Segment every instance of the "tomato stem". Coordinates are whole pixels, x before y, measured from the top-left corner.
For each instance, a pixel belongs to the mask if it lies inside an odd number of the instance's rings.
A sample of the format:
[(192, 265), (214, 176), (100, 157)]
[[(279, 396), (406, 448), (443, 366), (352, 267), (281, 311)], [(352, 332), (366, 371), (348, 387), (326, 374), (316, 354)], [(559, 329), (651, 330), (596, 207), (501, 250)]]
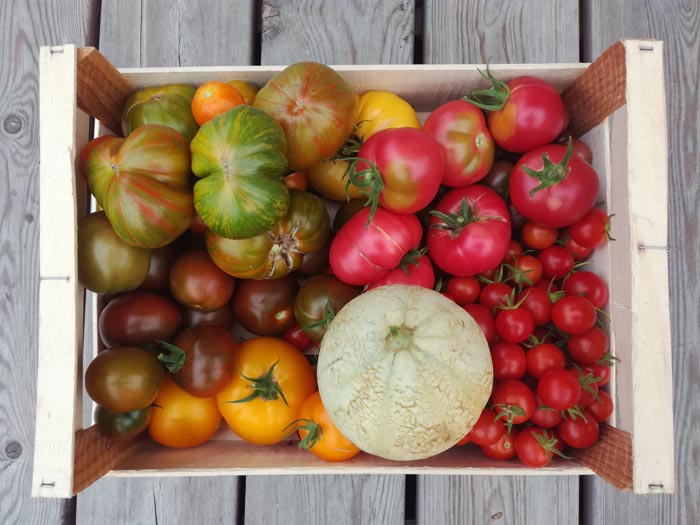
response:
[(569, 173), (571, 169), (568, 164), (572, 157), (573, 153), (572, 141), (570, 139), (567, 145), (566, 154), (560, 163), (556, 164), (550, 160), (548, 153), (542, 154), (543, 168), (538, 171), (532, 169), (525, 165), (522, 166), (522, 170), (529, 176), (538, 180), (540, 184), (529, 191), (531, 197), (539, 191), (555, 185), (563, 180)]
[(239, 371), (239, 375), (252, 384), (247, 387), (254, 391), (250, 395), (238, 400), (227, 401), (226, 403), (242, 403), (251, 401), (257, 398), (260, 398), (266, 401), (273, 401), (281, 398), (284, 404), (288, 406), (288, 403), (281, 389), (274, 376), (274, 370), (279, 362), (279, 358), (268, 370), (265, 374), (257, 378), (248, 377)]
[(399, 268), (408, 276), (408, 265), (412, 264), (416, 267), (420, 266), (419, 265), (418, 259), (426, 253), (427, 249), (425, 247), (420, 249), (416, 248), (411, 249), (404, 255), (399, 263)]
[(492, 83), (491, 87), (485, 89), (473, 91), (470, 90), (463, 99), (484, 110), (489, 111), (499, 111), (504, 107), (509, 98), (511, 93), (510, 89), (506, 83), (497, 79), (490, 73), (489, 65), (487, 61), (486, 73), (479, 69), (479, 73), (486, 79)]
[(282, 430), (285, 431), (294, 425), (298, 425), (296, 427), (291, 429), (284, 437), (286, 438), (295, 432), (302, 430), (306, 431), (307, 435), (299, 441), (298, 448), (307, 451), (314, 447), (322, 436), (323, 432), (321, 425), (311, 420), (302, 418), (293, 421)]
[[(353, 185), (358, 188), (363, 195), (367, 196), (367, 200), (363, 206), (371, 206), (371, 210), (365, 228), (368, 228), (377, 209), (379, 198), (384, 189), (384, 180), (380, 171), (377, 165), (366, 159), (359, 157), (341, 157), (341, 159), (350, 162), (347, 173), (348, 177), (346, 184), (346, 195), (349, 199), (349, 187)], [(367, 168), (357, 172), (357, 164), (360, 162), (367, 164)]]
[(499, 409), (499, 413), (494, 420), (496, 423), (499, 419), (504, 418), (505, 420), (504, 424), (507, 429), (507, 435), (510, 436), (515, 417), (520, 416), (522, 417), (526, 415), (526, 413), (524, 409), (517, 405), (495, 404), (494, 407)]
[(145, 349), (154, 353), (159, 351), (159, 349), (164, 348), (168, 353), (161, 352), (157, 355), (157, 359), (163, 364), (170, 373), (176, 373), (183, 367), (186, 361), (186, 355), (185, 351), (175, 345), (161, 340), (157, 340), (144, 346)]
[(563, 458), (568, 459), (572, 459), (556, 448), (556, 444), (558, 443), (558, 439), (554, 437), (549, 435), (547, 431), (543, 429), (542, 434), (538, 434), (534, 431), (532, 434), (540, 445), (541, 445), (550, 461), (552, 460), (552, 454), (555, 454)]
[(330, 298), (328, 298), (326, 303), (324, 307), (323, 314), (322, 318), (317, 321), (309, 323), (300, 328), (301, 331), (308, 332), (316, 328), (322, 328), (324, 332), (329, 327), (335, 316), (335, 310)]
[(452, 239), (457, 237), (466, 226), (479, 220), (478, 209), (474, 202), (469, 202), (465, 197), (461, 201), (459, 211), (447, 214), (436, 210), (430, 211), (430, 215), (437, 217), (441, 222), (435, 223), (431, 227), (435, 229), (444, 230), (448, 231)]

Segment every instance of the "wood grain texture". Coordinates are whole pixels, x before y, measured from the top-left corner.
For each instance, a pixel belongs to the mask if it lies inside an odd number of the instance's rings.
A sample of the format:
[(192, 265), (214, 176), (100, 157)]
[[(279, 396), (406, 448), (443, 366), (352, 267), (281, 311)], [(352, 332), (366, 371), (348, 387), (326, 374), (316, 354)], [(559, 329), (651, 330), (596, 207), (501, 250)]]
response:
[(39, 120), (38, 55), (40, 46), (70, 43), (93, 45), (97, 37), (97, 2), (92, 0), (71, 0), (39, 2), (19, 1), (3, 2), (0, 15), (0, 79), (2, 86), (0, 95), (0, 228), (0, 523), (58, 523), (72, 520), (72, 506), (69, 500), (30, 499), (30, 491), (35, 423), (39, 265), (39, 175)]
[(516, 63), (573, 62), (579, 60), (579, 22), (578, 0), (542, 0), (535, 2), (528, 0), (425, 0), (424, 63), (484, 63), (488, 60), (494, 63)]
[(669, 274), (674, 381), (674, 441), (676, 453), (676, 482), (674, 496), (658, 495), (643, 497), (622, 494), (592, 478), (583, 482), (583, 509), (582, 522), (587, 524), (628, 523), (700, 523), (700, 482), (697, 473), (700, 468), (700, 394), (696, 386), (700, 381), (700, 366), (697, 349), (700, 345), (700, 268), (697, 263), (700, 246), (697, 211), (700, 205), (699, 171), (697, 161), (700, 131), (700, 104), (697, 97), (700, 69), (697, 59), (700, 54), (700, 5), (694, 0), (651, 2), (634, 2), (623, 0), (603, 3), (585, 0), (582, 5), (584, 36), (583, 44), (584, 60), (595, 58), (611, 43), (623, 37), (664, 39), (669, 158)]
[(386, 525), (404, 523), (404, 506), (405, 476), (357, 476), (342, 475), (344, 476), (250, 476), (246, 478), (245, 523), (253, 525), (262, 524), (285, 523), (296, 524), (303, 523), (307, 525), (344, 524), (352, 525), (356, 523)]
[(384, 64), (413, 62), (414, 38), (414, 16), (415, 8), (413, 0), (386, 0), (379, 2), (356, 0), (345, 2), (330, 2), (322, 0), (304, 0), (291, 2), (287, 0), (265, 0), (262, 5), (262, 27), (261, 64), (289, 64), (300, 61), (311, 60), (331, 64)]

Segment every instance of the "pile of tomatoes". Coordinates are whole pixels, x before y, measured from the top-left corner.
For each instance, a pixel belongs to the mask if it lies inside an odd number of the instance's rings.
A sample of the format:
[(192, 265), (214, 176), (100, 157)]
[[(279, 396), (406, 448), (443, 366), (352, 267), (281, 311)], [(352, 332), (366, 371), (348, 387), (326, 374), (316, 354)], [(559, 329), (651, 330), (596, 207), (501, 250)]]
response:
[(86, 390), (97, 404), (96, 425), (109, 438), (131, 438), (146, 429), (159, 444), (176, 447), (197, 446), (214, 436), (223, 419), (240, 438), (260, 445), (276, 444), (298, 430), (302, 447), (327, 460), (348, 460), (360, 451), (332, 425), (315, 386), (314, 353), (338, 310), (365, 290), (395, 283), (433, 288), (461, 305), (480, 325), (491, 349), (495, 383), (490, 403), (460, 445), (473, 442), (490, 458), (518, 458), (529, 466), (544, 466), (567, 446), (582, 449), (597, 442), (600, 423), (612, 414), (612, 399), (603, 389), (612, 365), (602, 314), (609, 296), (605, 281), (585, 268), (587, 257), (609, 240), (609, 215), (595, 205), (600, 189), (588, 146), (565, 133), (569, 117), (557, 91), (544, 81), (526, 76), (504, 83), (485, 73), (492, 86), (436, 108), (422, 124), (412, 106), (392, 92), (369, 91), (358, 96), (339, 74), (319, 63), (291, 65), (261, 89), (243, 81), (209, 82), (197, 88), (180, 84), (150, 88), (131, 95), (123, 111), (123, 138), (99, 137), (81, 152), (80, 168), (101, 208), (79, 223), (79, 277), (85, 287), (103, 295), (106, 303), (99, 320), (99, 334), (105, 346), (86, 370)]

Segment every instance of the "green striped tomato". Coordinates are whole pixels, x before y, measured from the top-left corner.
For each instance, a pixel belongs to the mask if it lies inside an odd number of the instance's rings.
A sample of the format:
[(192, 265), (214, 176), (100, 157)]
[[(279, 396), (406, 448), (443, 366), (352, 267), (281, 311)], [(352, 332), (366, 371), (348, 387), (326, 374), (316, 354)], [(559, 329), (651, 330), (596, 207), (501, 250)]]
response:
[(234, 108), (205, 123), (200, 129), (191, 143), (193, 173), (201, 179), (194, 185), (194, 204), (197, 212), (207, 227), (221, 237), (232, 239), (244, 239), (254, 237), (269, 230), (286, 215), (289, 205), (289, 193), (283, 181), (288, 163), (284, 155), (286, 144), (284, 133), (274, 119), (261, 110), (244, 105)]

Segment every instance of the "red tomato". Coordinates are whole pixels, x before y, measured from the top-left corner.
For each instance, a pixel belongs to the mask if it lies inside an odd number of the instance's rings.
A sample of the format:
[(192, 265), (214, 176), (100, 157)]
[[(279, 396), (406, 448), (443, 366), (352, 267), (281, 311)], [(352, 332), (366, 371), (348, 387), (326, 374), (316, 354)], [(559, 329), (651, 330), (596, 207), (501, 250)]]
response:
[(593, 208), (584, 216), (578, 221), (572, 224), (570, 228), (571, 238), (578, 244), (583, 247), (592, 248), (600, 247), (606, 244), (610, 238), (610, 218), (605, 211), (598, 208)]
[(578, 295), (583, 296), (591, 302), (596, 308), (601, 309), (607, 304), (609, 293), (608, 286), (602, 278), (593, 272), (587, 271), (578, 271), (569, 276), (563, 284), (563, 290), (568, 295)]
[(347, 284), (356, 285), (364, 285), (372, 283), (380, 279), (390, 270), (397, 267), (406, 253), (417, 246), (422, 236), (422, 230), (419, 220), (413, 215), (400, 215), (379, 207), (369, 223), (370, 208), (364, 208), (348, 220), (338, 232), (332, 242), (329, 254), (330, 265), (334, 275)]
[(452, 296), (457, 304), (463, 306), (467, 304), (476, 302), (478, 300), (481, 290), (481, 286), (478, 280), (472, 276), (468, 276), (464, 277), (453, 277), (448, 280), (445, 291)]
[(474, 319), (480, 327), (484, 333), (486, 340), (490, 344), (495, 340), (496, 334), (495, 320), (489, 309), (480, 304), (475, 303), (462, 306)]
[(604, 355), (608, 347), (608, 338), (604, 330), (597, 326), (594, 326), (581, 334), (571, 335), (567, 342), (567, 349), (572, 359), (578, 363), (584, 365), (595, 365)]
[(517, 456), (522, 463), (531, 467), (543, 467), (547, 465), (551, 462), (553, 450), (557, 440), (552, 436), (550, 432), (544, 429), (536, 427), (530, 427), (521, 431), (516, 438), (514, 443)]
[(383, 277), (367, 286), (367, 290), (381, 286), (395, 284), (401, 284), (417, 286), (433, 289), (435, 282), (435, 274), (430, 260), (427, 255), (415, 255), (421, 252), (412, 249), (401, 261), (398, 267), (387, 272)]
[(510, 434), (505, 433), (493, 444), (480, 447), (483, 453), (489, 458), (499, 460), (507, 460), (515, 457), (516, 453), (514, 442), (517, 437), (518, 433), (514, 428)]
[(526, 384), (518, 380), (508, 380), (495, 384), (492, 393), (491, 400), (493, 407), (501, 416), (507, 423), (518, 424), (523, 423), (529, 420), (537, 407), (534, 393)]
[(488, 111), (488, 126), (497, 145), (510, 152), (521, 153), (552, 142), (568, 126), (569, 116), (558, 92), (552, 85), (545, 81), (537, 78), (526, 76), (516, 78), (507, 83), (495, 79), (487, 70), (487, 77), (492, 83), (492, 88), (470, 93), (469, 100), (479, 107)]
[(296, 323), (291, 327), (283, 334), (283, 338), (288, 342), (297, 348), (302, 352), (308, 349), (314, 344), (313, 342)]
[(511, 262), (515, 260), (522, 255), (523, 249), (521, 244), (517, 240), (511, 239), (509, 245), (508, 251), (506, 257), (506, 261)]
[(191, 231), (202, 236), (206, 234), (206, 229), (207, 229), (206, 225), (199, 215), (195, 212), (194, 216), (189, 228)]
[(612, 398), (607, 392), (599, 390), (598, 395), (601, 401), (594, 400), (592, 404), (586, 408), (588, 412), (590, 412), (597, 421), (602, 422), (606, 421), (612, 414), (614, 408), (614, 404)]
[(483, 306), (487, 308), (492, 312), (498, 307), (506, 304), (506, 300), (511, 296), (513, 289), (510, 285), (504, 283), (497, 282), (488, 284), (482, 288), (479, 297), (479, 301)]
[(527, 340), (534, 330), (534, 318), (530, 311), (520, 306), (515, 308), (505, 308), (500, 310), (496, 317), (496, 331), (500, 338), (507, 342), (514, 343), (521, 343)]
[(569, 226), (583, 218), (592, 208), (598, 196), (599, 182), (596, 172), (589, 164), (572, 154), (572, 149), (559, 145), (549, 145), (526, 152), (516, 164), (511, 175), (509, 189), (512, 202), (518, 211), (529, 220), (553, 228)]
[(582, 141), (569, 135), (564, 133), (556, 141), (556, 143), (566, 145), (570, 139), (572, 141), (573, 153), (578, 156), (585, 161), (590, 164), (592, 163), (593, 157), (592, 151), (588, 145)]
[(582, 247), (572, 239), (569, 237), (565, 242), (565, 248), (573, 255), (575, 260), (581, 260), (585, 259), (590, 256), (593, 251), (593, 248)]
[(590, 447), (598, 440), (599, 434), (599, 423), (589, 411), (584, 409), (583, 411), (584, 417), (578, 416), (574, 418), (568, 416), (556, 427), (565, 443), (574, 448), (581, 449)]
[(523, 226), (521, 233), (524, 243), (531, 248), (538, 250), (543, 250), (553, 245), (557, 239), (558, 233), (558, 228), (552, 228), (528, 221)]
[(511, 232), (509, 215), (504, 201), (497, 193), (486, 187), (478, 185), (473, 185), (455, 189), (445, 194), (438, 203), (435, 211), (431, 212), (430, 227), (427, 237), (428, 253), (437, 266), (447, 273), (456, 276), (471, 276), (496, 267), (505, 257), (508, 251)]
[(583, 365), (581, 368), (586, 373), (591, 373), (595, 377), (601, 378), (597, 383), (600, 388), (609, 382), (612, 371), (612, 366), (603, 364), (596, 364), (592, 366)]
[(581, 387), (577, 378), (575, 377), (566, 370), (558, 369), (546, 371), (539, 379), (537, 386), (537, 395), (546, 406), (558, 410), (565, 410), (572, 407), (579, 402), (581, 395)]
[(551, 320), (552, 303), (548, 293), (544, 289), (534, 287), (524, 289), (516, 298), (516, 304), (522, 301), (521, 306), (529, 311), (533, 317), (535, 327), (547, 325)]
[(288, 189), (306, 190), (308, 186), (308, 183), (306, 171), (302, 170), (290, 173), (283, 178), (285, 185)]
[(541, 262), (535, 257), (531, 255), (521, 255), (516, 257), (509, 272), (509, 279), (515, 283), (524, 286), (534, 286), (541, 280), (543, 273), (543, 267)]
[(532, 423), (537, 426), (544, 428), (555, 428), (562, 420), (562, 412), (558, 410), (547, 407), (545, 405), (538, 396), (536, 396), (537, 404), (537, 408), (531, 418)]
[(481, 446), (493, 444), (501, 438), (506, 432), (504, 425), (499, 421), (496, 420), (497, 414), (488, 408), (484, 408), (480, 416), (472, 429), (467, 435), (469, 441)]
[(379, 131), (368, 138), (359, 151), (359, 160), (349, 174), (348, 181), (366, 194), (373, 207), (378, 203), (385, 208), (396, 213), (411, 214), (423, 209), (433, 200), (440, 186), (444, 171), (444, 159), (440, 144), (422, 130), (413, 128), (390, 128)]
[(594, 326), (596, 319), (596, 310), (592, 303), (586, 298), (579, 296), (567, 296), (555, 302), (552, 311), (552, 319), (555, 326), (560, 330), (569, 335), (582, 334)]
[(527, 364), (526, 353), (520, 345), (507, 342), (502, 342), (494, 345), (491, 349), (491, 355), (493, 366), (494, 380), (499, 381), (510, 379), (520, 379), (526, 374)]
[(555, 245), (545, 249), (539, 253), (538, 258), (542, 265), (543, 275), (548, 278), (562, 279), (573, 270), (574, 264), (574, 258), (572, 254), (562, 246)]
[(563, 369), (566, 365), (566, 358), (563, 352), (555, 345), (551, 343), (542, 343), (530, 349), (526, 354), (527, 362), (527, 371), (528, 375), (536, 379), (540, 379), (545, 372), (555, 369)]
[(423, 130), (441, 144), (445, 158), (445, 169), (442, 184), (449, 187), (459, 187), (472, 184), (484, 178), (490, 170), (494, 160), (495, 146), (481, 109), (464, 100), (455, 100), (440, 106), (431, 112), (423, 126)]

